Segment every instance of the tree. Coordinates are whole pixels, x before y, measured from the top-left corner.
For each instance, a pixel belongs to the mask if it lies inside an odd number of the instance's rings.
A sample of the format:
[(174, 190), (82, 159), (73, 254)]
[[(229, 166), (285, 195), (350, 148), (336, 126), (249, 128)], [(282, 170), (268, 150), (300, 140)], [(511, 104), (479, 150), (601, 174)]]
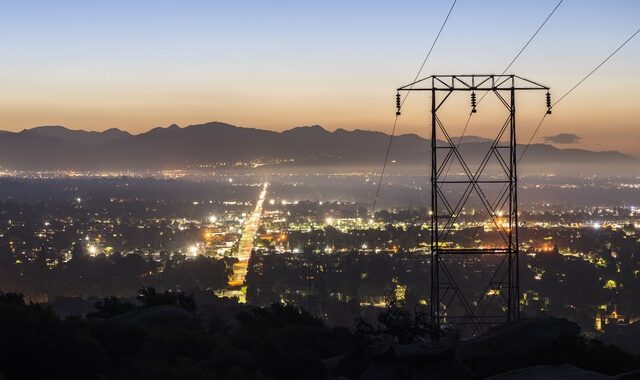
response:
[(134, 309), (135, 307), (132, 303), (127, 301), (123, 301), (116, 297), (112, 296), (96, 302), (94, 306), (97, 311), (88, 315), (91, 317), (108, 318), (128, 312)]
[(87, 256), (86, 252), (83, 245), (79, 242), (75, 242), (72, 249), (71, 254), (72, 260), (78, 260), (86, 258)]
[(145, 307), (148, 307), (164, 305), (173, 305), (178, 306), (194, 314), (197, 308), (193, 295), (186, 295), (181, 291), (172, 291), (168, 290), (162, 293), (157, 293), (154, 287), (144, 287), (139, 290), (139, 294), (137, 298)]

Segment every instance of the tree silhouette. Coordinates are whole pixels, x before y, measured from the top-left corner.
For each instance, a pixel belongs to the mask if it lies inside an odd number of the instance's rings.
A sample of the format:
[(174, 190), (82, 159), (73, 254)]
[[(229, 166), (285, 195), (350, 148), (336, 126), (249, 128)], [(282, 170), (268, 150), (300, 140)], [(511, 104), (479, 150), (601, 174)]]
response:
[(185, 295), (185, 293), (181, 291), (172, 291), (168, 290), (161, 293), (156, 292), (155, 288), (151, 287), (144, 287), (139, 290), (138, 299), (145, 307), (149, 307), (165, 305), (173, 305), (178, 306), (194, 314), (197, 308), (193, 295)]

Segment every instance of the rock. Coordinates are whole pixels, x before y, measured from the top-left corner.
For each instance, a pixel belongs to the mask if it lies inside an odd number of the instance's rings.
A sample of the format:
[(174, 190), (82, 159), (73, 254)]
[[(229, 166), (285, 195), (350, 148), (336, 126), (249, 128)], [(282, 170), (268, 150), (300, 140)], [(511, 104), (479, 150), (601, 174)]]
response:
[(397, 369), (393, 364), (385, 363), (387, 364), (373, 362), (358, 379), (363, 380), (380, 380), (397, 379), (406, 378)]
[(504, 372), (512, 369), (541, 364), (549, 364), (562, 353), (563, 345), (577, 340), (580, 329), (578, 325), (565, 319), (553, 318), (542, 318), (538, 319), (524, 319), (494, 328), (482, 335), (469, 340), (460, 342), (456, 353), (460, 358), (477, 376), (484, 377)]
[(454, 356), (435, 362), (429, 363), (424, 366), (410, 368), (411, 370), (406, 378), (413, 379), (446, 380), (470, 380), (476, 378), (469, 368), (458, 358)]
[(488, 377), (487, 380), (535, 380), (539, 379), (552, 380), (604, 380), (617, 379), (617, 377), (613, 377), (589, 371), (570, 365), (539, 365), (535, 366), (527, 367)]
[(392, 349), (393, 344), (393, 340), (389, 337), (385, 337), (384, 339), (371, 343), (367, 348), (366, 353), (378, 359), (393, 354)]
[(400, 360), (418, 360), (422, 361), (429, 360), (436, 360), (443, 357), (452, 357), (454, 353), (453, 347), (437, 344), (394, 344), (390, 347), (392, 348), (394, 357)]
[(342, 361), (345, 359), (345, 355), (339, 355), (330, 358), (324, 359), (321, 361), (323, 365), (329, 374), (333, 374), (337, 373), (338, 370)]
[(469, 380), (474, 378), (472, 373), (461, 360), (455, 356), (455, 350), (450, 346), (438, 344), (401, 344), (387, 340), (381, 340), (371, 344), (365, 349), (363, 354), (357, 355), (352, 354), (341, 358), (337, 367), (332, 365), (333, 360), (339, 360), (335, 358), (325, 362), (327, 369), (334, 368), (338, 369), (330, 374), (340, 374), (351, 378), (368, 379), (430, 379), (434, 380), (445, 379)]
[(636, 380), (640, 379), (640, 370), (633, 370), (635, 371), (628, 372), (621, 374), (612, 377), (613, 380)]
[(359, 352), (355, 351), (357, 352), (352, 352), (343, 357), (338, 364), (337, 368), (335, 368), (334, 372), (329, 374), (338, 375), (353, 379), (358, 377), (366, 371), (374, 360), (370, 355), (364, 354), (363, 352)]
[(416, 379), (453, 379), (464, 380), (474, 378), (473, 374), (467, 367), (455, 354), (454, 348), (450, 345), (432, 343), (428, 344), (395, 344), (392, 346), (395, 362), (402, 370), (403, 378)]
[(421, 379), (438, 380), (470, 380), (475, 378), (469, 369), (456, 357), (450, 357), (434, 362), (430, 362), (389, 360), (377, 362), (372, 362), (359, 378), (363, 380), (392, 379), (406, 379), (417, 380)]

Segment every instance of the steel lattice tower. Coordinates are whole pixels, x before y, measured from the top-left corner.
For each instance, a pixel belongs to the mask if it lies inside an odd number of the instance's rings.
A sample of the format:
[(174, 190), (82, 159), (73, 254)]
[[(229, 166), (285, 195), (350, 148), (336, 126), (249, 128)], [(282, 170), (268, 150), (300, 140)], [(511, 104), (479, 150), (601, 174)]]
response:
[[(520, 298), (519, 269), (517, 144), (516, 135), (516, 92), (528, 90), (547, 90), (547, 112), (551, 113), (548, 87), (514, 75), (433, 75), (399, 88), (398, 93), (405, 91), (428, 91), (431, 96), (431, 185), (430, 301), (430, 315), (437, 340), (443, 327), (456, 325), (460, 329), (471, 329), (470, 334), (482, 332), (486, 325), (493, 325), (518, 319), (520, 315), (519, 302)], [(471, 112), (476, 113), (476, 93), (494, 94), (507, 111), (506, 119), (487, 150), (476, 156), (477, 167), (472, 168), (459, 151), (461, 140), (454, 141), (437, 113), (454, 92), (471, 92)], [(454, 245), (448, 240), (455, 232), (455, 225), (472, 195), (479, 199), (479, 208), (499, 236), (498, 243), (488, 247), (479, 246), (463, 247)], [(482, 268), (491, 279), (484, 286), (484, 290), (470, 296), (459, 284), (459, 275), (450, 269), (453, 260), (475, 260), (475, 266), (487, 262), (493, 265), (488, 269)], [(454, 163), (459, 169), (459, 178), (448, 179), (449, 170)], [(486, 174), (491, 162), (499, 174), (491, 175)], [(468, 281), (470, 275), (461, 274)], [(453, 194), (461, 197), (452, 200)]]

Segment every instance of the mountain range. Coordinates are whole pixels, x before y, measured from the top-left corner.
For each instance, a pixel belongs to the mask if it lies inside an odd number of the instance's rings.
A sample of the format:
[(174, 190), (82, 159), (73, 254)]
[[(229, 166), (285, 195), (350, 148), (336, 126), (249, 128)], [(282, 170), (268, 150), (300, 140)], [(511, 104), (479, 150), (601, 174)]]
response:
[[(338, 129), (331, 132), (317, 125), (298, 127), (281, 132), (241, 127), (219, 122), (210, 122), (182, 128), (176, 125), (156, 128), (136, 135), (114, 128), (101, 132), (73, 130), (60, 126), (41, 126), (17, 132), (0, 131), (0, 165), (5, 169), (28, 170), (53, 170), (66, 169), (89, 170), (126, 169), (174, 169), (225, 164), (232, 165), (239, 162), (260, 161), (271, 164), (284, 162), (288, 165), (379, 165), (384, 159), (390, 135), (374, 131)], [(561, 149), (549, 144), (533, 144), (528, 149), (526, 162), (540, 164), (637, 163), (637, 158), (618, 152), (612, 151), (600, 152), (577, 149)], [(429, 162), (430, 141), (415, 134), (404, 134), (394, 137), (390, 158), (393, 162), (410, 165), (416, 164), (424, 165)], [(481, 137), (469, 136), (463, 139), (460, 149), (470, 156), (479, 155), (489, 147), (491, 141)]]

